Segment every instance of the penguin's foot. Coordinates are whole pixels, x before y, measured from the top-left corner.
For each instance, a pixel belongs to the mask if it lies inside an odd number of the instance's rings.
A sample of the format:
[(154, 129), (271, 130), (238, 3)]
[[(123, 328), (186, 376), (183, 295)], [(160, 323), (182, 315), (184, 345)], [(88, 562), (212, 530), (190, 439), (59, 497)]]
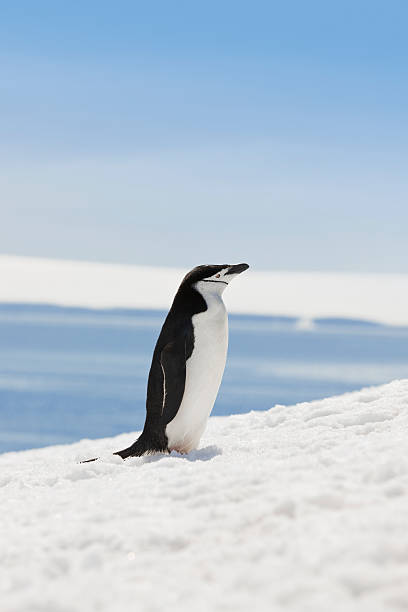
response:
[(179, 454), (184, 455), (188, 454), (188, 451), (182, 448), (174, 447), (173, 447), (167, 451), (170, 453), (173, 452), (173, 451), (178, 453)]

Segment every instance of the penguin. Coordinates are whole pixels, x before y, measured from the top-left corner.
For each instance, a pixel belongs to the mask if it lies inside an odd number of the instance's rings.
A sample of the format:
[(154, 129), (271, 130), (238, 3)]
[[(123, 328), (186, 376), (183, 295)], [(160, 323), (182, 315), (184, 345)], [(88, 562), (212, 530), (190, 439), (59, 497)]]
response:
[(175, 451), (184, 454), (196, 449), (204, 431), (219, 390), (226, 362), (228, 343), (228, 317), (222, 294), (230, 282), (249, 267), (246, 263), (234, 265), (200, 265), (191, 270), (182, 281), (161, 330), (154, 351), (148, 378), (146, 405), (146, 418), (142, 434), (129, 448), (113, 453), (123, 458)]

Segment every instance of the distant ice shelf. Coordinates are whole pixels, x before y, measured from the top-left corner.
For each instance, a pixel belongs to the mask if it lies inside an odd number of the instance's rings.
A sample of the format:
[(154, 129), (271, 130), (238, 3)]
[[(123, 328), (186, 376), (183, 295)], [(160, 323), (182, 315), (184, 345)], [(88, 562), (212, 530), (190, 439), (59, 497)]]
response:
[[(393, 325), (408, 325), (408, 274), (364, 274), (316, 272), (258, 271), (251, 268), (241, 281), (231, 286), (225, 294), (225, 300), (230, 312), (298, 317), (306, 329), (317, 318), (342, 318), (359, 319)], [(170, 268), (83, 262), (0, 255), (0, 303), (36, 303), (95, 308), (123, 308), (168, 309), (179, 284), (187, 270)]]

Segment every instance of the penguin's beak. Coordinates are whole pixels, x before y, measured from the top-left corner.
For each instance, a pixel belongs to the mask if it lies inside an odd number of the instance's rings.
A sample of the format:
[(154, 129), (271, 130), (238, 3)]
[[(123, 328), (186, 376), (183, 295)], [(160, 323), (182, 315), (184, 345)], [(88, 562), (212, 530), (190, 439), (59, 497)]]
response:
[(249, 265), (245, 263), (241, 263), (241, 264), (234, 265), (229, 268), (227, 274), (226, 272), (225, 276), (239, 274), (243, 272), (249, 268)]

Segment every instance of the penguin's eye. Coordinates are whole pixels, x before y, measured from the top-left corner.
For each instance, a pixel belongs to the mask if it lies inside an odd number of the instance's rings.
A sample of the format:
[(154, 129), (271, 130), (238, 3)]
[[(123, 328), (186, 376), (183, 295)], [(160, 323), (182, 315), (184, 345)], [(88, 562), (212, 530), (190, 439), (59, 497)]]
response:
[(220, 276), (219, 272), (217, 275), (216, 273), (216, 278), (219, 278)]

